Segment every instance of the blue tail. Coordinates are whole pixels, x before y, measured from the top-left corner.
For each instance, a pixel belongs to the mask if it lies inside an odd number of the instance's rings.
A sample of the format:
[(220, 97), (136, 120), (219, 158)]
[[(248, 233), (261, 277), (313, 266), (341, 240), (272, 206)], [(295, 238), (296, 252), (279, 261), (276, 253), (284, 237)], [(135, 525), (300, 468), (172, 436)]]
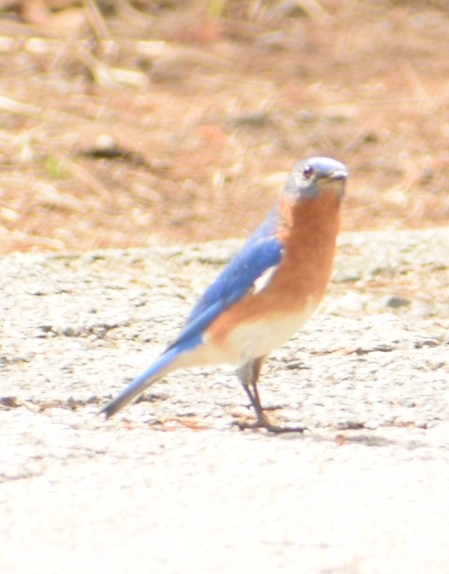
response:
[(120, 410), (126, 404), (143, 391), (144, 389), (170, 371), (170, 364), (179, 356), (180, 352), (179, 347), (175, 347), (168, 350), (162, 355), (145, 371), (137, 377), (115, 398), (108, 403), (100, 412), (100, 414), (105, 414), (106, 418), (110, 417)]

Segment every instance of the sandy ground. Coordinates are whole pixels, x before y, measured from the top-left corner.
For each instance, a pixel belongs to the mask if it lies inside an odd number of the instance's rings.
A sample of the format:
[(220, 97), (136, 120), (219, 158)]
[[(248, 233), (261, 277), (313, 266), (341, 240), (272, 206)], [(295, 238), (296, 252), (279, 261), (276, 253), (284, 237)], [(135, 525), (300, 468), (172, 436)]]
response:
[(301, 435), (273, 436), (263, 432), (240, 432), (233, 423), (252, 414), (230, 368), (178, 372), (153, 386), (141, 400), (107, 422), (95, 416), (99, 407), (155, 356), (175, 333), (194, 300), (239, 243), (232, 241), (187, 247), (156, 247), (144, 250), (49, 254), (11, 254), (0, 262), (0, 282), (3, 295), (0, 397), (0, 572), (5, 573), (158, 573), (303, 572), (309, 574), (444, 573), (448, 571), (449, 482), (448, 267), (449, 228), (424, 231), (376, 232), (342, 235), (329, 296), (308, 326), (283, 348), (274, 352), (262, 378), (261, 391), (265, 404), (276, 407), (271, 415), (282, 422), (301, 422), (311, 430)]

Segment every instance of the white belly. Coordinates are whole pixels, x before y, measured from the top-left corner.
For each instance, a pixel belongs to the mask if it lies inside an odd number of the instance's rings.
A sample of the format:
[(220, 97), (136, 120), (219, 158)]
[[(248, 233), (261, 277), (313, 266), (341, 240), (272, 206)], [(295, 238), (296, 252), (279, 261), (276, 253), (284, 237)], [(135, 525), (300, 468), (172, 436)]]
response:
[(240, 365), (252, 359), (266, 355), (274, 349), (283, 345), (309, 318), (317, 306), (316, 300), (310, 302), (301, 312), (292, 311), (291, 313), (279, 315), (273, 314), (262, 319), (241, 324), (230, 332), (218, 345), (204, 337), (204, 343), (195, 353), (195, 363), (227, 363)]

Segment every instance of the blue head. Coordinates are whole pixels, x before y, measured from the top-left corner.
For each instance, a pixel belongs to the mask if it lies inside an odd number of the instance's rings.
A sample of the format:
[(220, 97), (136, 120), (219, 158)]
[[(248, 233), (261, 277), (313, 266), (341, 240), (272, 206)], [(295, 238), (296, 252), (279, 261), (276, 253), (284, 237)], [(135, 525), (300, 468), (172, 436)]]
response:
[(324, 157), (313, 157), (302, 161), (295, 164), (285, 187), (285, 193), (290, 200), (295, 201), (299, 199), (312, 199), (318, 197), (323, 190), (327, 190), (334, 191), (339, 198), (342, 198), (344, 194), (345, 183), (348, 175), (348, 171), (344, 164), (332, 159)]

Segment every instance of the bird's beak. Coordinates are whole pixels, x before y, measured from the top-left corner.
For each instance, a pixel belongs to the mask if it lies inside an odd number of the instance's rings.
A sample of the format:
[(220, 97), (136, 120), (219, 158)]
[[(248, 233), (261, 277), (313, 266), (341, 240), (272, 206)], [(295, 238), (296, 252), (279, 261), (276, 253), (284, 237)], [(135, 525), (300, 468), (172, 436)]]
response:
[(330, 180), (342, 181), (346, 180), (348, 176), (348, 172), (344, 170), (336, 170), (333, 172), (328, 176)]

